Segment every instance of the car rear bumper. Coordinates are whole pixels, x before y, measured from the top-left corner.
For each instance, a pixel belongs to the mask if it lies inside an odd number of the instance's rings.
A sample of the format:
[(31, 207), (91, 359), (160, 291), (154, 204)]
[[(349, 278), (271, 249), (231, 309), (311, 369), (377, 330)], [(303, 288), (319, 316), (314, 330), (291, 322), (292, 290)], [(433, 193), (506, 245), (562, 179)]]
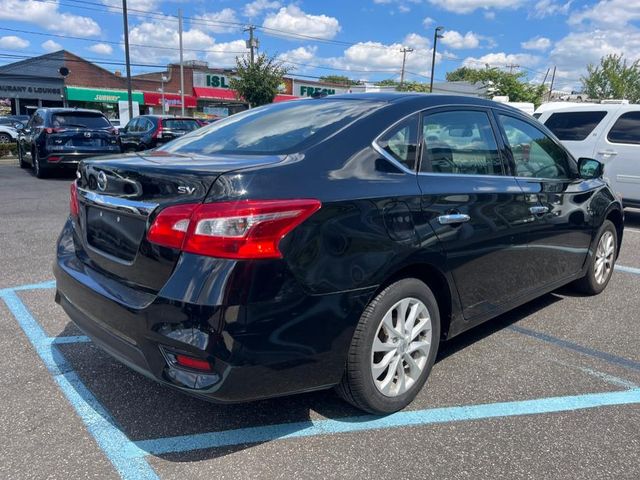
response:
[[(372, 293), (371, 289), (322, 295), (300, 295), (299, 291), (286, 298), (270, 299), (254, 304), (216, 305), (191, 303), (174, 298), (173, 293), (164, 289), (155, 294), (137, 290), (114, 280), (87, 266), (76, 256), (69, 221), (60, 238), (54, 270), (57, 283), (56, 301), (61, 305), (74, 323), (108, 354), (146, 376), (187, 393), (217, 402), (239, 402), (331, 387), (340, 381), (352, 335), (358, 320)], [(211, 373), (202, 373), (176, 366), (168, 358), (167, 353), (177, 353), (208, 360), (213, 366)], [(240, 276), (231, 274), (224, 281), (215, 283), (237, 289), (232, 278)], [(176, 270), (188, 268), (189, 261), (182, 261)], [(231, 298), (229, 293), (219, 292), (218, 298)], [(177, 274), (184, 279), (185, 271)], [(252, 281), (244, 276), (242, 282)]]
[(47, 162), (47, 166), (53, 166), (57, 165), (66, 166), (76, 165), (81, 161), (88, 158), (114, 154), (115, 153), (120, 153), (120, 148), (119, 145), (116, 149), (90, 152), (50, 152), (42, 159)]

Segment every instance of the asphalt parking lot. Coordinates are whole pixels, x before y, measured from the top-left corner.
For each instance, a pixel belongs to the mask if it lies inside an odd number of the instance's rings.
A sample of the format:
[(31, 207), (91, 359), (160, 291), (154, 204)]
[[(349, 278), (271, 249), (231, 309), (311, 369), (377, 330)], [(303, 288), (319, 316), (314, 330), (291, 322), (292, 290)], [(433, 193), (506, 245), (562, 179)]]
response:
[(0, 370), (0, 478), (127, 478), (131, 479), (210, 478), (510, 478), (640, 478), (640, 211), (629, 211), (619, 266), (607, 290), (598, 297), (585, 298), (563, 291), (550, 294), (444, 344), (428, 384), (408, 410), (385, 418), (369, 417), (345, 404), (330, 391), (240, 405), (223, 406), (206, 403), (163, 388), (114, 361), (89, 343), (55, 303), (51, 269), (55, 240), (68, 213), (68, 187), (71, 177), (40, 180), (13, 164), (0, 164), (0, 231), (2, 250), (0, 257), (0, 345), (5, 363)]

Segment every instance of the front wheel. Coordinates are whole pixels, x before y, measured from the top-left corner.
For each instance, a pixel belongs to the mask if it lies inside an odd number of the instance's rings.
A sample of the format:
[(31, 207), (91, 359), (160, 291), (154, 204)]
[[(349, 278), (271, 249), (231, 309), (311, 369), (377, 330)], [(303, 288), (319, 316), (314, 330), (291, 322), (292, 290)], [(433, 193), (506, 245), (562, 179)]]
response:
[(602, 292), (608, 284), (612, 275), (617, 255), (618, 244), (617, 235), (617, 231), (614, 224), (610, 220), (605, 220), (598, 233), (595, 251), (590, 259), (588, 269), (584, 277), (575, 282), (574, 287), (580, 292), (589, 295), (596, 295)]
[(440, 321), (437, 301), (427, 285), (414, 277), (398, 281), (387, 287), (374, 298), (364, 311), (356, 328), (349, 351), (343, 379), (336, 389), (340, 396), (360, 409), (377, 414), (391, 413), (406, 407), (416, 396), (425, 383), (435, 361), (440, 339)]
[(10, 135), (9, 135), (5, 133), (0, 133), (0, 144), (8, 144), (12, 142), (13, 140)]

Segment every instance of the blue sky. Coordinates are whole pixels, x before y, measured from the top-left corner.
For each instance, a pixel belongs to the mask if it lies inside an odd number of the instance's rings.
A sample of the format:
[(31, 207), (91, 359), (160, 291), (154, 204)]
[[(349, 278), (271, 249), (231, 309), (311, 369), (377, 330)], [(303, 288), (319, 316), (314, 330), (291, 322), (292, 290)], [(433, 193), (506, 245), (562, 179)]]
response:
[[(402, 60), (401, 47), (414, 48), (407, 58), (407, 79), (429, 81), (434, 27), (441, 25), (446, 29), (437, 49), (436, 80), (444, 79), (445, 73), (463, 65), (483, 68), (487, 65), (502, 68), (515, 64), (533, 80), (541, 81), (549, 67), (558, 66), (556, 86), (569, 90), (577, 87), (587, 64), (608, 53), (623, 53), (632, 61), (640, 56), (640, 0), (571, 1), (567, 0), (328, 0), (321, 1), (238, 0), (129, 0), (130, 41), (135, 72), (153, 71), (178, 58), (177, 22), (174, 16), (181, 7), (185, 17), (185, 56), (208, 61), (213, 67), (231, 67), (236, 56), (245, 53), (243, 25), (256, 24), (261, 51), (277, 56), (294, 68), (293, 74), (312, 77), (327, 74), (344, 74), (356, 79), (376, 80), (398, 77)], [(31, 56), (63, 48), (95, 61), (112, 70), (123, 68), (116, 63), (123, 62), (121, 0), (3, 0), (0, 4), (0, 63), (7, 63), (22, 56)]]

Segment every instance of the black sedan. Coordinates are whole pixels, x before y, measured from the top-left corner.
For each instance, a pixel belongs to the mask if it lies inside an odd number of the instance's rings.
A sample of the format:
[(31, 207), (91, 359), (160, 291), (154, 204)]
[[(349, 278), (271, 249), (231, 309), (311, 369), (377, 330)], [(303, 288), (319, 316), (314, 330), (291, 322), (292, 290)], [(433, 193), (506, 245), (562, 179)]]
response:
[(150, 153), (84, 161), (71, 188), (71, 214), (59, 238), (55, 268), (57, 299), (74, 322), (105, 350), (130, 367), (162, 383), (208, 400), (235, 402), (335, 387), (340, 395), (363, 410), (380, 413), (393, 412), (408, 405), (428, 379), (440, 342), (567, 283), (589, 295), (600, 293), (609, 282), (622, 239), (623, 207), (602, 178), (602, 165), (593, 159), (575, 160), (542, 124), (508, 106), (474, 98), (412, 94), (354, 94), (288, 102), (246, 111), (189, 134)]
[(123, 152), (133, 152), (151, 149), (175, 139), (201, 127), (202, 126), (199, 120), (194, 118), (153, 115), (142, 115), (132, 119), (125, 127), (119, 130)]

